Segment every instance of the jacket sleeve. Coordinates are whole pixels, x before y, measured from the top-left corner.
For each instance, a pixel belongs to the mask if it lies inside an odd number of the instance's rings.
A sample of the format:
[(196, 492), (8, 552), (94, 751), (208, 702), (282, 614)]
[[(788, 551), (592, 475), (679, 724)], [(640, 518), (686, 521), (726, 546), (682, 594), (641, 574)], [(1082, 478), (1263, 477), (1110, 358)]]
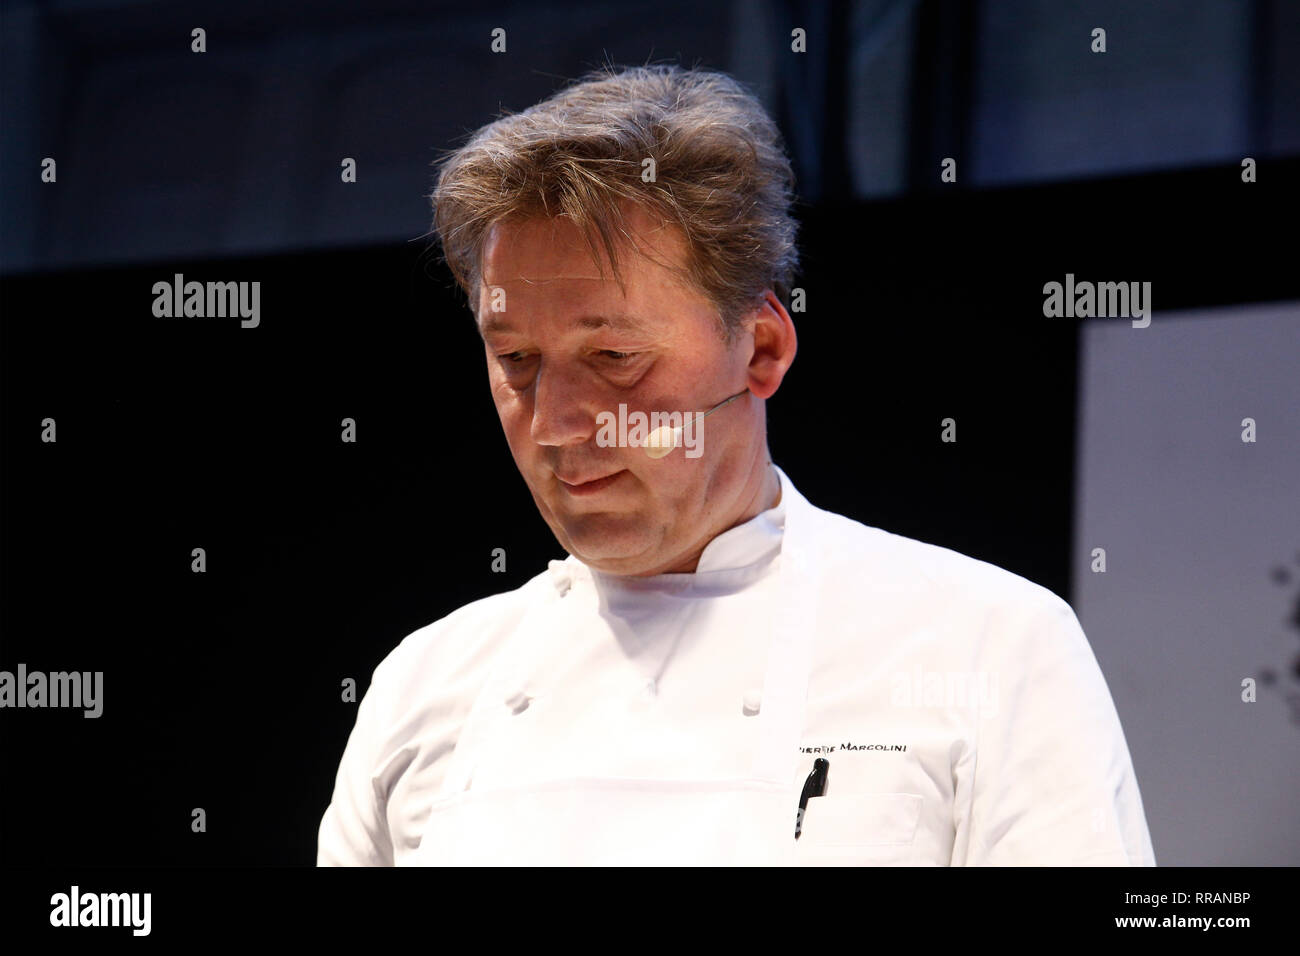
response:
[(347, 741), (337, 772), (331, 801), (319, 825), (317, 866), (393, 866), (393, 850), (386, 817), (387, 797), (377, 772), (382, 755), (387, 725), (385, 718), (386, 702), (385, 660), (373, 672), (371, 682), (358, 707), (356, 721)]
[(1156, 862), (1133, 765), (1114, 703), (1095, 657), (1072, 608), (1054, 595), (1023, 615), (998, 645), (989, 662), (998, 686), (997, 705), (979, 716), (976, 752), (967, 786), (968, 803), (955, 806), (957, 833), (953, 863), (969, 865), (1020, 866), (1154, 866)]

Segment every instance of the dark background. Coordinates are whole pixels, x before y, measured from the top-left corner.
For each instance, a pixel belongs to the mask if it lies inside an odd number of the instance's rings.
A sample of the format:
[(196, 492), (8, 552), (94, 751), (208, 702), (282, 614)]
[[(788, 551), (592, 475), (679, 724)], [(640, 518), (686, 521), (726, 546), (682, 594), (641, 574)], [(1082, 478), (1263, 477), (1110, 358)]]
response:
[[(1297, 298), (1295, 72), (1275, 54), (1300, 35), (1288, 4), (1238, 4), (1240, 71), (1213, 56), (1225, 6), (1192, 3), (1203, 66), (1180, 78), (1138, 42), (1169, 42), (1160, 13), (1128, 35), (1112, 29), (1110, 62), (1088, 59), (1087, 32), (1099, 16), (1041, 4), (738, 4), (605, 8), (605, 20), (550, 6), (550, 33), (515, 27), (525, 8), (508, 3), (474, 17), (438, 3), (365, 5), (321, 4), (306, 24), (275, 3), (229, 11), (181, 4), (20, 4), (5, 11), (5, 263), (0, 306), (3, 433), (0, 669), (104, 671), (104, 716), (90, 721), (73, 709), (0, 712), (6, 785), (0, 788), (0, 854), (6, 863), (148, 864), (309, 863), (356, 705), (340, 702), (340, 681), (351, 676), (363, 694), (374, 666), (407, 634), (471, 600), (520, 585), (563, 553), (536, 511), (499, 430), (471, 317), (427, 240), (428, 160), (506, 105), (520, 110), (600, 60), (698, 63), (752, 76), (789, 137), (799, 179), (807, 313), (795, 313), (799, 358), (767, 409), (772, 456), (812, 504), (995, 563), (1070, 597), (1078, 321), (1042, 317), (1043, 283), (1065, 278), (1151, 281), (1156, 310)], [(151, 286), (178, 271), (194, 281), (261, 281), (261, 327), (243, 330), (237, 320), (154, 319)], [(1069, 92), (990, 57), (1030, 27), (1078, 48)], [(817, 23), (829, 40), (791, 67), (778, 29), (764, 68), (735, 42), (750, 7), (778, 22)], [(1135, 87), (1157, 88), (1189, 123), (1222, 121), (1218, 139), (1151, 120), (1134, 128), (1104, 107), (1107, 94), (1131, 104)], [(1035, 130), (1022, 117), (1048, 87), (1078, 102), (1085, 118)], [(480, 26), (498, 18), (519, 53), (491, 60)], [(389, 67), (374, 33), (414, 39), (412, 58)], [(882, 76), (896, 77), (900, 114), (885, 116), (886, 91), (862, 98)], [(206, 61), (188, 52), (188, 28), (210, 23)], [(359, 156), (359, 183), (338, 184), (338, 156)], [(939, 157), (959, 157), (959, 183), (938, 183)], [(39, 183), (39, 158), (59, 157), (59, 184)], [(1111, 130), (1101, 145), (1078, 139), (1080, 121)], [(1241, 156), (1260, 160), (1260, 183), (1240, 183)], [(305, 70), (352, 52), (351, 71)], [(957, 419), (957, 444), (938, 441), (942, 418)], [(58, 443), (40, 442), (42, 418), (58, 420)], [(357, 420), (357, 444), (339, 442), (342, 418)], [(190, 833), (192, 808), (207, 810), (208, 833)], [(1225, 86), (1242, 91), (1238, 102), (1198, 96)], [(207, 573), (190, 572), (193, 547), (207, 549)], [(508, 552), (507, 573), (490, 572), (495, 547)], [(1132, 22), (1119, 5), (1104, 5), (1109, 22)], [(1020, 92), (990, 107), (988, 89)], [(1096, 72), (1113, 63), (1129, 85)]]

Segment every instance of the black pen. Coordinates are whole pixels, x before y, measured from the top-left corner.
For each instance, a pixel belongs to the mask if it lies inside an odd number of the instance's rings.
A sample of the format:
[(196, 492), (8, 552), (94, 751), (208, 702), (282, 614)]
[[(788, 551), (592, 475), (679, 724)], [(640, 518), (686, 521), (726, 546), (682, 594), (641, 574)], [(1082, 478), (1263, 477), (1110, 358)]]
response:
[(827, 788), (829, 763), (825, 758), (817, 758), (814, 762), (814, 766), (804, 784), (800, 799), (796, 822), (795, 839), (800, 837), (802, 820), (805, 813), (808, 799), (812, 796), (824, 796)]

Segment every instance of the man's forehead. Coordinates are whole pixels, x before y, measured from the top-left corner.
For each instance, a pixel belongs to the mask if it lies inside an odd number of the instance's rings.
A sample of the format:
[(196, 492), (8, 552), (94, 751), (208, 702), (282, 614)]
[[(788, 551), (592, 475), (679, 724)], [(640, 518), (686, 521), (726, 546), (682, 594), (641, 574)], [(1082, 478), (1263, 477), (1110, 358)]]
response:
[(559, 280), (598, 280), (602, 278), (589, 249), (580, 240), (577, 244), (568, 237), (550, 237), (543, 233), (534, 232), (519, 234), (506, 233), (498, 234), (495, 229), (485, 248), (483, 278), (486, 285), (504, 285), (508, 283), (543, 284)]
[[(494, 287), (531, 301), (530, 289), (540, 295), (554, 283), (578, 280), (580, 286), (560, 292), (565, 297), (563, 326), (570, 331), (593, 331), (603, 329), (648, 335), (662, 334), (662, 323), (636, 312), (638, 274), (645, 270), (656, 272), (661, 268), (623, 241), (620, 252), (627, 288), (619, 288), (607, 263), (603, 277), (580, 230), (567, 218), (559, 217), (494, 224), (486, 242), (480, 295), (492, 299)], [(643, 250), (647, 245), (661, 255), (677, 253), (669, 233), (654, 230), (654, 224), (645, 215), (633, 210), (630, 224), (639, 229), (637, 240)], [(511, 319), (508, 307), (503, 313), (484, 309), (479, 331), (484, 335), (522, 331)], [(539, 305), (555, 298), (548, 296), (537, 301)], [(597, 246), (604, 259), (604, 249)]]
[[(608, 328), (616, 331), (649, 334), (659, 331), (658, 324), (650, 320), (630, 313), (612, 311), (607, 313), (577, 315), (566, 323), (569, 328), (584, 331), (595, 331)], [(481, 326), (482, 334), (499, 334), (520, 331), (505, 313), (489, 313)]]
[[(483, 279), (485, 285), (503, 285), (510, 282), (540, 284), (557, 280), (609, 281), (611, 272), (607, 251), (599, 240), (595, 245), (604, 276), (584, 233), (567, 216), (499, 222), (491, 227), (484, 246)], [(680, 240), (664, 223), (651, 218), (645, 211), (635, 207), (624, 213), (633, 238), (618, 236), (616, 242), (621, 260), (636, 260), (641, 266), (653, 268), (652, 260), (643, 260), (646, 252), (663, 261), (680, 261), (683, 250)]]

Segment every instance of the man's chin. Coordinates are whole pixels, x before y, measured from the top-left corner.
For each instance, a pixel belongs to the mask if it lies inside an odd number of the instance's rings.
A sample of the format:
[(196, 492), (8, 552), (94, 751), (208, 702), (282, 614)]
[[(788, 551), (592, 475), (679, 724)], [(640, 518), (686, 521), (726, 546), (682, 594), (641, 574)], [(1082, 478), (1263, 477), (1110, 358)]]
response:
[(654, 545), (643, 523), (627, 520), (600, 520), (595, 516), (590, 516), (565, 527), (567, 542), (563, 542), (568, 551), (585, 564), (610, 573), (636, 573), (642, 566), (649, 567)]

